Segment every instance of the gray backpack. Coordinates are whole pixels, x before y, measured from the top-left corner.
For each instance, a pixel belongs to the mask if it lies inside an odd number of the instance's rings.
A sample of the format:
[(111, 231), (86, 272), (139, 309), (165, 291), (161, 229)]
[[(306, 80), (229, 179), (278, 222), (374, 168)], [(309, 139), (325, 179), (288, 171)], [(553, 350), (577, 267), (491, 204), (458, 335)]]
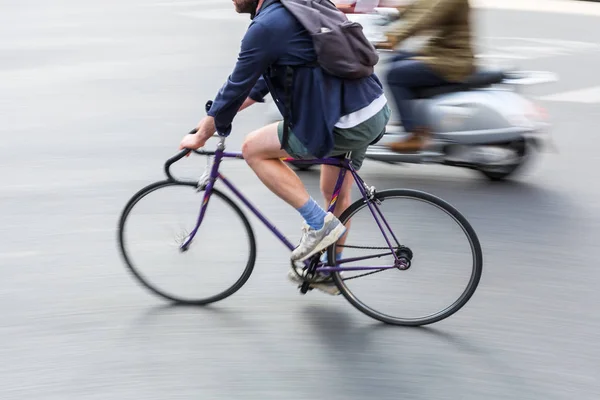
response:
[(357, 79), (371, 75), (379, 59), (377, 51), (364, 35), (362, 26), (356, 22), (349, 21), (344, 13), (338, 9), (330, 0), (279, 0), (284, 7), (299, 21), (311, 36), (317, 56), (318, 65), (331, 75), (346, 79)]
[[(374, 71), (374, 66), (380, 61), (377, 51), (364, 35), (362, 26), (356, 22), (349, 21), (344, 13), (337, 8), (330, 0), (278, 0), (299, 22), (311, 36), (317, 57), (317, 64), (310, 64), (306, 66), (319, 66), (330, 75), (345, 79), (360, 79), (371, 75)], [(291, 100), (291, 95), (294, 67), (288, 65), (286, 69), (284, 106), (286, 110), (283, 123), (283, 135), (281, 143), (281, 149), (285, 147), (288, 141), (292, 107)]]

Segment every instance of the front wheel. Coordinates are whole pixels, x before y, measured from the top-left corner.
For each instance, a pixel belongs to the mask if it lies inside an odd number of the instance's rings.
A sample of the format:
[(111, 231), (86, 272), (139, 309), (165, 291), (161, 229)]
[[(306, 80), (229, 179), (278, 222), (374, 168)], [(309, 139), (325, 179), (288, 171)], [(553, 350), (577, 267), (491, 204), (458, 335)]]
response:
[[(464, 216), (449, 204), (437, 197), (420, 191), (401, 189), (381, 191), (375, 194), (375, 202), (367, 202), (363, 199), (358, 200), (342, 213), (339, 219), (349, 229), (345, 238), (328, 248), (328, 260), (336, 259), (334, 254), (342, 252), (340, 267), (350, 267), (356, 269), (333, 273), (333, 278), (342, 295), (357, 309), (370, 317), (388, 324), (407, 326), (419, 326), (434, 323), (449, 317), (462, 308), (474, 294), (481, 277), (483, 259), (481, 247), (476, 233)], [(410, 262), (399, 265), (395, 263), (394, 254)], [(388, 241), (383, 237), (382, 226), (386, 233)], [(394, 253), (389, 249), (388, 240), (392, 246)], [(373, 213), (377, 215), (378, 221), (374, 220)]]
[(185, 252), (180, 250), (181, 245), (196, 225), (205, 191), (198, 191), (195, 183), (164, 181), (147, 186), (134, 195), (125, 207), (119, 222), (118, 238), (121, 254), (129, 270), (141, 285), (162, 298), (183, 304), (202, 305), (222, 300), (238, 291), (248, 280), (254, 268), (256, 253), (255, 238), (249, 222), (237, 205), (223, 193), (213, 189), (202, 223), (191, 244)]

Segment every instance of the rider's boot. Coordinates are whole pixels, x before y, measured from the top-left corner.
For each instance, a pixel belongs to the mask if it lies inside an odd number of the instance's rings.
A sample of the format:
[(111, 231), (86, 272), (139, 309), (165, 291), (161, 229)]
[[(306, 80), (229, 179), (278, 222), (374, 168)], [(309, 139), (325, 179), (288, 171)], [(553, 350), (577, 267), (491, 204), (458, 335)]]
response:
[(419, 151), (425, 148), (431, 135), (430, 132), (427, 128), (416, 128), (412, 136), (407, 140), (402, 140), (395, 142), (389, 143), (388, 146), (392, 151), (399, 152), (412, 152)]

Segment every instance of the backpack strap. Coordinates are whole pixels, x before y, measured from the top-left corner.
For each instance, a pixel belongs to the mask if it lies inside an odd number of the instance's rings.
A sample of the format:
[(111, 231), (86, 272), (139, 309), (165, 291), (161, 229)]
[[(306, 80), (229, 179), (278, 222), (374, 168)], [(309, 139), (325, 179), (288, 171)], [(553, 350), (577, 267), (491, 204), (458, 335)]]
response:
[(285, 70), (284, 87), (284, 102), (285, 112), (283, 124), (283, 133), (281, 143), (281, 149), (284, 149), (287, 144), (289, 137), (289, 127), (291, 122), (292, 106), (292, 94), (294, 73), (294, 69), (290, 66), (286, 66)]
[(292, 96), (295, 70), (302, 67), (314, 68), (319, 66), (318, 61), (297, 65), (285, 65), (284, 90), (284, 103), (285, 111), (283, 123), (283, 131), (281, 143), (281, 149), (284, 149), (288, 142), (289, 136), (289, 132), (292, 116)]

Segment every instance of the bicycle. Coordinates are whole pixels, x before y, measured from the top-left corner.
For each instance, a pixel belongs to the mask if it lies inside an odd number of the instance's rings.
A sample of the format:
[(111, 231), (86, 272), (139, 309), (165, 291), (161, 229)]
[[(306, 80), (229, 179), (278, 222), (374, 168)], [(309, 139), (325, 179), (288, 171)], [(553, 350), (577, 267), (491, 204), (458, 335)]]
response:
[[(285, 162), (326, 164), (340, 167), (340, 171), (328, 210), (333, 213), (345, 174), (350, 171), (362, 197), (350, 205), (338, 218), (345, 225), (362, 210), (369, 210), (385, 242), (383, 246), (357, 246), (335, 243), (327, 249), (327, 260), (335, 260), (336, 248), (380, 250), (373, 255), (341, 259), (335, 262), (321, 263), (319, 253), (302, 263), (292, 263), (294, 270), (303, 281), (299, 288), (302, 295), (311, 290), (310, 284), (318, 282), (318, 273), (329, 273), (344, 298), (358, 310), (370, 317), (388, 324), (407, 326), (418, 326), (434, 323), (453, 315), (470, 300), (480, 281), (483, 260), (481, 248), (477, 235), (465, 217), (450, 204), (432, 194), (410, 189), (393, 189), (378, 191), (373, 187), (369, 187), (349, 162), (349, 153), (343, 156), (309, 160), (284, 159)], [(176, 303), (195, 305), (205, 305), (225, 299), (235, 293), (246, 283), (254, 269), (256, 257), (256, 243), (253, 229), (243, 211), (229, 196), (214, 186), (218, 182), (222, 182), (291, 252), (295, 247), (219, 170), (223, 159), (243, 159), (242, 152), (225, 152), (225, 137), (214, 135), (220, 139), (215, 150), (183, 150), (165, 162), (164, 169), (167, 178), (144, 187), (133, 196), (126, 205), (119, 220), (118, 237), (121, 254), (129, 270), (140, 283), (156, 295)], [(198, 193), (203, 193), (200, 209), (192, 231), (178, 239), (178, 251), (184, 253), (188, 251), (205, 217), (210, 204), (218, 198), (234, 211), (234, 216), (239, 217), (248, 236), (249, 255), (243, 273), (231, 286), (219, 293), (201, 298), (186, 298), (170, 293), (150, 282), (136, 269), (127, 250), (125, 234), (128, 217), (136, 205), (143, 199), (160, 189), (173, 186), (193, 189)], [(381, 211), (381, 205), (394, 199), (411, 199), (431, 205), (443, 211), (459, 225), (469, 241), (472, 259), (471, 274), (465, 289), (455, 301), (444, 309), (429, 315), (405, 318), (389, 315), (369, 307), (348, 288), (347, 281), (389, 270), (405, 272), (412, 268), (415, 256), (410, 247), (402, 244)], [(197, 181), (184, 181), (174, 178), (170, 170), (172, 165), (191, 152), (207, 157), (207, 168)], [(393, 261), (384, 265), (363, 265), (347, 267), (343, 264), (381, 258), (392, 255)], [(341, 273), (346, 273), (358, 270), (362, 275), (344, 278)], [(302, 267), (304, 275), (297, 272)], [(363, 237), (369, 236), (363, 231)]]

